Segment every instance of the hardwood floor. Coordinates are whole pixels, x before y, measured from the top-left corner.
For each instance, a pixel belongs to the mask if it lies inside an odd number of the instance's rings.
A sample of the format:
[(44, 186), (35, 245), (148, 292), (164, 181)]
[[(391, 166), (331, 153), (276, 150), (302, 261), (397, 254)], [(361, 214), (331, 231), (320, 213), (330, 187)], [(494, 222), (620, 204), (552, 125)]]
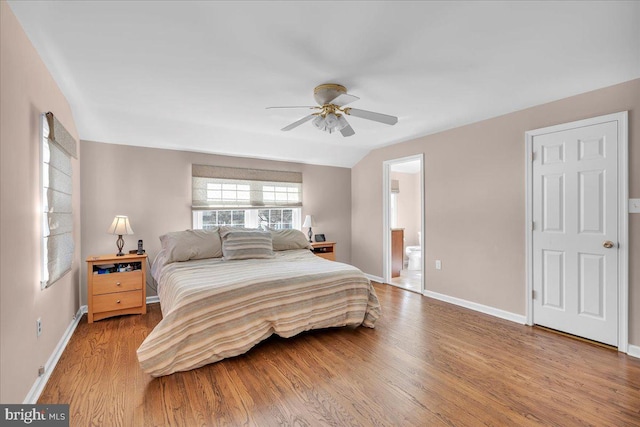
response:
[(392, 287), (375, 284), (384, 311), (375, 328), (346, 328), (310, 332), (290, 339), (270, 338), (243, 355), (194, 370), (154, 379), (140, 371), (135, 351), (161, 317), (158, 304), (149, 306), (148, 315), (118, 317), (89, 324), (83, 318), (37, 403), (69, 403), (72, 426), (270, 426), (274, 425), (297, 426), (472, 426), (483, 425), (506, 426), (550, 425), (640, 426), (640, 361), (605, 348), (558, 335), (545, 330), (518, 325)]
[(400, 276), (391, 279), (391, 284), (395, 285), (401, 288), (411, 291), (421, 293), (421, 270), (410, 270), (403, 268), (400, 272)]

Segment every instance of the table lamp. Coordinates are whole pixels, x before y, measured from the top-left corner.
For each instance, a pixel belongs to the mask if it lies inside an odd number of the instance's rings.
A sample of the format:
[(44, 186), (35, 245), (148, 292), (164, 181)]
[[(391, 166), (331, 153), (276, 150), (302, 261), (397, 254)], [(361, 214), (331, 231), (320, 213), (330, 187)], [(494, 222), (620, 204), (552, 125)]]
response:
[(312, 234), (313, 236), (312, 230), (312, 226), (316, 226), (315, 221), (312, 215), (306, 215), (303, 225), (303, 227), (309, 227), (308, 234), (309, 242), (312, 242)]
[(117, 256), (123, 256), (125, 255), (122, 251), (124, 244), (123, 235), (130, 235), (134, 234), (134, 233), (131, 227), (127, 216), (118, 215), (114, 218), (113, 222), (107, 231), (109, 234), (118, 235), (117, 244), (118, 251)]

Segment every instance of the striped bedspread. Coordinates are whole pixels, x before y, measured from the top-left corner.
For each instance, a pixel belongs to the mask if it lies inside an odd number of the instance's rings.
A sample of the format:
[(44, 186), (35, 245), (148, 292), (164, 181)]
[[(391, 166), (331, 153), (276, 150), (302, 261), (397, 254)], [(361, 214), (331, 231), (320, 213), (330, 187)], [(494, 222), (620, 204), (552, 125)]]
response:
[(156, 377), (192, 369), (230, 357), (242, 354), (274, 333), (286, 339), (306, 330), (332, 327), (363, 325), (372, 328), (381, 312), (379, 303), (373, 287), (360, 270), (350, 265), (325, 260), (312, 254), (308, 249), (276, 252), (276, 258), (226, 261), (218, 258), (171, 263), (161, 268), (156, 277), (163, 318), (136, 351), (142, 370)]

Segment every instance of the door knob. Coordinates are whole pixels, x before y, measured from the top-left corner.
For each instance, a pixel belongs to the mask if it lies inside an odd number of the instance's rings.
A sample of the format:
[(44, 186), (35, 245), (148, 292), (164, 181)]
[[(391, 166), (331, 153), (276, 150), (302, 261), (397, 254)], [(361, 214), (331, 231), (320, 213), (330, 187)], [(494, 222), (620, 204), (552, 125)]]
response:
[(607, 241), (603, 242), (603, 247), (609, 249), (613, 247), (614, 247), (614, 243), (611, 241)]

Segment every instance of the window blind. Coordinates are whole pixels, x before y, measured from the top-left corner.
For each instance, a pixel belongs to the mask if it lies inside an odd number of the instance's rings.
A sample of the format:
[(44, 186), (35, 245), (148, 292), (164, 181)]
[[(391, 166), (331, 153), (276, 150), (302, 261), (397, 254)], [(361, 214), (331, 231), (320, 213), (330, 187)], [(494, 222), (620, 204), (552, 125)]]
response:
[(192, 165), (192, 210), (210, 210), (230, 208), (240, 208), (249, 209), (253, 208), (302, 207), (302, 173), (296, 172), (235, 168), (204, 165)]
[(42, 157), (41, 168), (43, 220), (42, 229), (42, 275), (41, 284), (43, 288), (50, 286), (71, 269), (75, 246), (73, 236), (72, 181), (72, 172), (71, 157), (76, 158), (76, 141), (53, 115), (50, 111), (42, 116)]

